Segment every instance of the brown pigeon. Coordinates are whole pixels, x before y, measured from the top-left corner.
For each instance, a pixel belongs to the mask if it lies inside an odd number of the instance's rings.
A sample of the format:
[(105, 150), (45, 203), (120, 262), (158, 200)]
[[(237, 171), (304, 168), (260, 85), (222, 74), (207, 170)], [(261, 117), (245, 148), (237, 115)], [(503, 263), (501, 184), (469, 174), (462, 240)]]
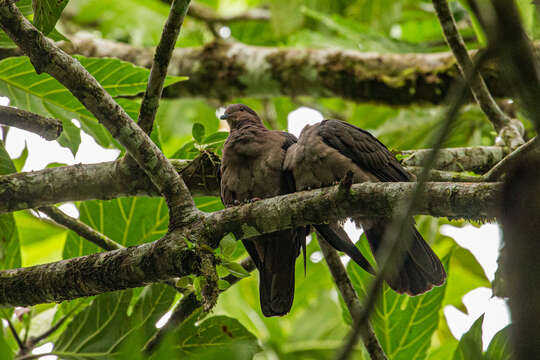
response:
[[(403, 168), (392, 153), (379, 141), (369, 133), (351, 124), (336, 120), (325, 120), (320, 123), (303, 128), (297, 143), (288, 148), (284, 169), (293, 172), (296, 191), (333, 185), (343, 179), (350, 170), (353, 174), (353, 182), (378, 181), (392, 182), (413, 181), (414, 177)], [(444, 283), (446, 274), (440, 261), (413, 225), (415, 220), (411, 218), (406, 236), (412, 237), (412, 245), (406, 250), (404, 264), (390, 276), (385, 279), (393, 290), (399, 293), (406, 293), (410, 295), (418, 295)], [(356, 218), (355, 223), (362, 226), (372, 250), (377, 258), (377, 252), (381, 244), (382, 238), (390, 219), (378, 218)], [(347, 234), (335, 232), (323, 235), (328, 242), (350, 243)], [(328, 227), (334, 230), (339, 224), (332, 224)], [(334, 239), (337, 234), (341, 239)]]
[[(253, 110), (242, 104), (229, 105), (221, 119), (227, 120), (230, 128), (230, 133), (224, 145), (220, 172), (221, 180), (221, 198), (224, 206), (232, 206), (263, 198), (267, 198), (294, 192), (295, 188), (291, 174), (282, 170), (287, 149), (298, 140), (295, 136), (286, 132), (267, 130), (261, 120)], [(301, 248), (305, 248), (306, 228), (296, 228), (271, 233), (243, 240), (244, 245), (259, 271), (260, 285), (259, 283), (261, 310), (265, 316), (282, 316), (289, 312), (293, 302), (295, 273), (295, 262)]]

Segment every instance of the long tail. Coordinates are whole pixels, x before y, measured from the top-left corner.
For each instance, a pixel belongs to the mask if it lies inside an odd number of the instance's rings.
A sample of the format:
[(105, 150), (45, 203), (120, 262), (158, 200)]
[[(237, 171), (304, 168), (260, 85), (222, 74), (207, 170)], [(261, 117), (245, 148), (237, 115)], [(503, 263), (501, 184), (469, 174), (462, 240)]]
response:
[(259, 288), (261, 309), (264, 316), (268, 317), (273, 316), (283, 316), (289, 312), (293, 303), (295, 283), (295, 261), (300, 249), (303, 237), (305, 242), (305, 230), (300, 230), (296, 229), (276, 232), (243, 241), (248, 252), (254, 261), (259, 271)]
[[(442, 263), (411, 222), (408, 234), (405, 235), (411, 237), (411, 245), (405, 253), (405, 259), (401, 268), (396, 271), (385, 280), (393, 290), (399, 293), (406, 293), (410, 295), (418, 295), (427, 292), (434, 286), (439, 286), (443, 284), (446, 278), (446, 273)], [(386, 224), (378, 222), (368, 228), (364, 229), (372, 250), (377, 258), (377, 253), (382, 241)]]
[(366, 259), (354, 244), (344, 230), (337, 224), (322, 224), (320, 225), (313, 225), (320, 235), (322, 235), (325, 240), (337, 250), (345, 253), (356, 263), (366, 271), (374, 275), (375, 271)]

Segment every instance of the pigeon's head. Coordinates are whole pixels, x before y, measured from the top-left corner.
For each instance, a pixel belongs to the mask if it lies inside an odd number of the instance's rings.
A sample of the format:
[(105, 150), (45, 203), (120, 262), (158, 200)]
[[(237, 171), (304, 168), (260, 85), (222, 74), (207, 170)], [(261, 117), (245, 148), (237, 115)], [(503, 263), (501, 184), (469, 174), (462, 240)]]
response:
[(243, 104), (234, 104), (227, 107), (224, 114), (219, 118), (228, 122), (230, 128), (232, 129), (241, 127), (245, 123), (259, 124), (262, 125), (262, 122), (256, 112), (247, 106)]

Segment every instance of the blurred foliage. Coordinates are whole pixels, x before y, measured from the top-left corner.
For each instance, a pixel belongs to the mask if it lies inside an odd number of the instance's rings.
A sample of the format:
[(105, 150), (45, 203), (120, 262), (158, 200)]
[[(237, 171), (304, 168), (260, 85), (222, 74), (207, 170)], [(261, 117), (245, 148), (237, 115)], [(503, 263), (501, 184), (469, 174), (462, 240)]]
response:
[[(196, 312), (164, 341), (153, 358), (242, 359), (288, 359), (332, 359), (349, 330), (350, 318), (336, 290), (316, 241), (312, 238), (307, 247), (307, 274), (301, 259), (297, 260), (295, 299), (291, 313), (281, 318), (265, 318), (260, 311), (257, 272), (251, 274), (222, 294), (212, 314)], [(200, 2), (220, 15), (238, 14), (251, 9), (264, 8), (271, 12), (271, 21), (242, 21), (219, 24), (230, 29), (230, 40), (261, 46), (313, 47), (391, 53), (448, 51), (431, 0), (205, 0)], [(483, 270), (472, 253), (438, 231), (448, 220), (422, 216), (417, 219), (419, 230), (443, 260), (448, 272), (448, 283), (422, 296), (411, 298), (383, 288), (372, 321), (380, 342), (392, 359), (509, 359), (508, 328), (500, 330), (483, 353), (481, 317), (459, 341), (450, 332), (443, 310), (448, 305), (467, 312), (461, 298), (473, 289), (491, 286)], [(70, 319), (54, 334), (41, 342), (54, 341), (56, 353), (65, 358), (142, 358), (140, 349), (156, 330), (155, 324), (181, 297), (167, 286), (155, 285), (142, 289), (128, 290), (60, 304), (34, 306), (26, 315), (10, 318), (21, 337), (40, 334), (65, 316)], [(97, 36), (140, 46), (156, 46), (170, 6), (166, 0), (104, 0), (38, 1), (35, 14), (30, 0), (19, 0), (16, 6), (54, 39), (62, 39), (55, 26), (63, 32), (85, 31)], [(399, 150), (430, 147), (433, 135), (446, 109), (442, 107), (393, 107), (368, 103), (360, 104), (333, 98), (293, 98), (278, 97), (270, 99), (233, 99), (255, 108), (270, 129), (287, 130), (290, 112), (304, 106), (318, 110), (325, 117), (345, 120), (370, 131), (391, 148)], [(76, 155), (83, 130), (104, 147), (120, 148), (110, 135), (70, 93), (48, 75), (37, 75), (26, 57), (4, 59), (0, 63), (0, 95), (10, 97), (10, 105), (63, 120), (64, 132), (58, 142)], [(218, 119), (219, 108), (226, 105), (215, 99), (182, 99), (161, 100), (152, 138), (168, 157), (192, 159), (202, 151), (220, 152), (227, 134), (226, 124)], [(55, 225), (31, 212), (23, 211), (0, 216), (0, 268), (27, 266), (94, 253), (101, 250), (73, 233)], [(89, 201), (76, 204), (80, 220), (125, 246), (156, 240), (167, 231), (168, 214), (163, 200), (135, 197), (103, 201)], [(97, 78), (134, 120), (141, 103), (136, 96), (144, 90), (149, 71), (115, 59), (77, 58)], [(491, 145), (495, 142), (492, 127), (477, 106), (469, 105), (463, 108), (446, 141), (445, 146)], [(474, 48), (486, 43), (474, 17), (467, 12), (466, 1), (451, 1), (450, 5), (468, 47)], [(176, 45), (180, 47), (204, 45), (215, 39), (208, 25), (202, 21), (187, 17)], [(240, 272), (237, 261), (247, 255), (242, 244), (228, 235), (216, 251), (224, 263), (218, 270), (221, 276)], [(540, 34), (538, 13), (530, 1), (518, 1), (529, 35), (537, 40)], [(28, 155), (27, 150), (17, 159), (10, 159), (0, 141), (0, 175), (21, 170)], [(7, 359), (13, 358), (17, 345), (8, 329), (0, 325), (0, 354)], [(346, 268), (361, 298), (371, 277), (350, 262)], [(224, 208), (218, 197), (196, 197), (194, 202), (202, 211), (211, 212)], [(354, 359), (368, 359), (366, 351), (359, 344), (354, 354)], [(0, 31), (0, 48), (12, 47), (13, 43)], [(357, 245), (369, 257), (368, 246), (363, 235)], [(194, 286), (192, 277), (179, 280), (189, 288)], [(185, 78), (169, 77), (166, 86)], [(11, 317), (11, 311), (4, 311), (0, 317)], [(451, 221), (452, 226), (462, 226), (464, 222)], [(71, 121), (75, 118), (81, 125), (81, 129)], [(523, 118), (528, 130), (533, 127)]]

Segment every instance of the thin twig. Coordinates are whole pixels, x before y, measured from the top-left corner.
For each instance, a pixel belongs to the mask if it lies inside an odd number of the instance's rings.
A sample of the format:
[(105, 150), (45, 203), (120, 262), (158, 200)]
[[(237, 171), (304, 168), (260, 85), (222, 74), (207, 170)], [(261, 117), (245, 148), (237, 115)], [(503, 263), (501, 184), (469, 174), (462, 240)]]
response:
[[(358, 321), (354, 325), (342, 349), (353, 348), (357, 344), (359, 336), (367, 327), (369, 317), (374, 307), (379, 290), (383, 283), (383, 279), (388, 277), (391, 271), (400, 267), (404, 259), (404, 253), (402, 249), (408, 249), (413, 238), (404, 235), (404, 230), (408, 223), (408, 219), (413, 215), (412, 211), (424, 190), (429, 173), (436, 159), (438, 152), (449, 133), (452, 124), (457, 117), (459, 110), (466, 100), (466, 94), (465, 90), (470, 80), (487, 57), (485, 52), (478, 60), (470, 73), (466, 72), (466, 81), (457, 84), (453, 92), (455, 99), (449, 109), (436, 135), (432, 149), (425, 161), (423, 170), (408, 201), (402, 201), (401, 206), (395, 207), (394, 218), (385, 232), (380, 251), (380, 270), (368, 290), (364, 305)], [(400, 238), (403, 244), (398, 245)]]
[(538, 156), (540, 157), (540, 140), (537, 136), (535, 137), (519, 147), (494, 166), (492, 169), (482, 176), (480, 181), (490, 182), (491, 181), (498, 181), (507, 171), (510, 168), (520, 159), (527, 154), (531, 154), (533, 152), (539, 152)]
[(60, 328), (65, 321), (70, 318), (73, 313), (83, 304), (79, 303), (65, 315), (61, 319), (57, 321), (57, 323), (42, 333), (34, 337), (30, 337), (26, 343), (28, 348), (30, 349), (43, 340), (47, 338)]
[(162, 94), (163, 86), (172, 54), (174, 48), (187, 11), (191, 0), (173, 0), (171, 6), (168, 18), (164, 26), (160, 41), (156, 49), (151, 69), (147, 87), (141, 104), (138, 121), (139, 126), (149, 135), (152, 130), (153, 124)]
[[(322, 252), (338, 289), (350, 313), (354, 324), (358, 321), (359, 317), (362, 312), (362, 306), (357, 294), (337, 253), (322, 237), (317, 234), (317, 238)], [(366, 349), (370, 355), (371, 359), (376, 360), (388, 359), (387, 358), (371, 326), (368, 322), (361, 335)], [(346, 359), (354, 350), (354, 343), (352, 347), (345, 347), (341, 349), (341, 353), (337, 357), (337, 359)]]
[(73, 231), (77, 234), (101, 248), (109, 251), (123, 248), (125, 247), (118, 243), (84, 223), (75, 218), (68, 215), (56, 207), (51, 206), (37, 208), (38, 210), (44, 213), (56, 222)]
[(4, 313), (5, 320), (7, 321), (8, 325), (9, 328), (13, 336), (17, 343), (21, 352), (26, 351), (27, 348), (26, 347), (24, 343), (20, 338), (16, 330), (11, 321)]
[[(479, 73), (472, 78), (469, 86), (477, 103), (479, 104), (483, 112), (491, 122), (498, 133), (500, 133), (506, 145), (513, 149), (523, 144), (522, 135), (518, 129), (519, 124), (513, 124), (512, 119), (507, 116), (500, 108), (491, 95), (481, 74)], [(462, 38), (457, 28), (455, 20), (446, 0), (432, 0), (433, 4), (440, 22), (445, 37), (448, 44), (455, 56), (457, 61), (458, 67), (463, 75), (472, 71), (473, 64)]]
[(35, 133), (41, 136), (47, 140), (54, 140), (59, 137), (63, 129), (61, 121), (51, 118), (46, 117), (27, 111), (8, 106), (4, 106), (0, 105), (0, 124), (15, 127)]

